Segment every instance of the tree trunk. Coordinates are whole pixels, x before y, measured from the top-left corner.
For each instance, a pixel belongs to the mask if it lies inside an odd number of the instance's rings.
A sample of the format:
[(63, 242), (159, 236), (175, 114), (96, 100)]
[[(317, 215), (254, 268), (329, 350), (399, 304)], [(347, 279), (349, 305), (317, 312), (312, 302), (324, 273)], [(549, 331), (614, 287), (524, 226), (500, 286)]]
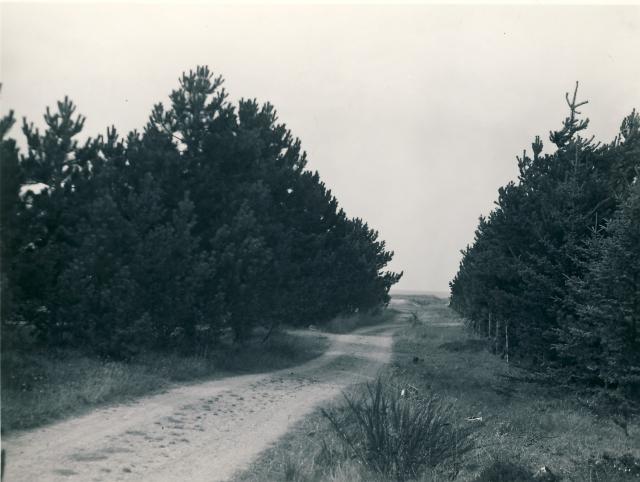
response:
[(509, 323), (507, 319), (505, 326), (505, 350), (506, 362), (509, 363), (509, 335), (508, 333)]

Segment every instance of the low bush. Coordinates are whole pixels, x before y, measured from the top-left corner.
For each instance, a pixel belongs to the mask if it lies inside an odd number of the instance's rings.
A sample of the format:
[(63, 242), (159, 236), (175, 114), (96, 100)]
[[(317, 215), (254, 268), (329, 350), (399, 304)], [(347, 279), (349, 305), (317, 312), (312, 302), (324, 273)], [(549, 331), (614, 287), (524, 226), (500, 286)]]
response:
[(484, 350), (488, 350), (489, 346), (488, 342), (484, 340), (470, 338), (468, 339), (451, 341), (442, 344), (438, 347), (447, 351), (454, 352), (473, 352), (471, 353), (479, 352)]
[(484, 468), (473, 482), (536, 482), (534, 476), (528, 468), (514, 462), (501, 459), (496, 459), (491, 464)]
[(607, 453), (603, 453), (599, 458), (591, 457), (584, 466), (584, 470), (573, 476), (571, 480), (588, 480), (594, 482), (635, 482), (640, 481), (640, 459), (629, 453), (618, 455)]

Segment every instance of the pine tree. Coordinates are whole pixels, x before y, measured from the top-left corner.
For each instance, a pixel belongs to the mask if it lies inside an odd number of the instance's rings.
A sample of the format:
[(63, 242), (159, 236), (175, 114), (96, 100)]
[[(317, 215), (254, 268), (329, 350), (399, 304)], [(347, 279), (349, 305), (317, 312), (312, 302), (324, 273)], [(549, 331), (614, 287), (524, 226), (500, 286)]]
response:
[(143, 131), (120, 137), (115, 128), (82, 144), (76, 141), (85, 119), (75, 114), (75, 105), (67, 98), (45, 114), (46, 129), (42, 133), (25, 120), (22, 126), (29, 148), (20, 165), (26, 183), (39, 183), (45, 189), (30, 194), (19, 205), (20, 222), (26, 227), (18, 251), (18, 269), (10, 282), (20, 288), (20, 310), (47, 346), (70, 346), (112, 357), (127, 357), (146, 349), (196, 351), (215, 344), (229, 329), (239, 342), (250, 336), (255, 326), (327, 321), (338, 314), (378, 308), (388, 302), (388, 289), (401, 275), (383, 271), (393, 254), (363, 220), (348, 218), (317, 174), (306, 170), (306, 156), (298, 139), (279, 121), (274, 107), (249, 99), (232, 106), (219, 78), (204, 66), (182, 75), (178, 88), (170, 94), (170, 106), (156, 104)]
[(20, 267), (16, 260), (19, 251), (21, 235), (20, 231), (23, 227), (20, 216), (20, 188), (24, 181), (23, 174), (20, 164), (15, 140), (6, 137), (9, 131), (15, 122), (12, 110), (0, 120), (0, 270), (0, 283), (2, 287), (0, 291), (0, 316), (3, 322), (3, 329), (10, 329), (8, 322), (18, 315), (19, 309), (17, 305), (20, 296), (15, 285), (16, 272)]
[[(582, 257), (585, 274), (581, 277), (574, 277), (570, 284), (571, 290), (566, 300), (575, 314), (569, 318), (562, 332), (562, 343), (559, 349), (565, 363), (571, 367), (571, 377), (589, 383), (617, 387), (636, 399), (640, 393), (640, 188), (636, 177), (616, 193), (621, 200), (619, 206), (603, 227), (597, 224), (593, 227), (591, 238), (587, 240)], [(625, 147), (637, 153), (640, 119), (634, 111), (623, 123), (623, 142), (630, 144)], [(636, 157), (636, 172), (640, 173), (640, 157)], [(618, 141), (617, 147), (623, 147)]]
[(609, 229), (607, 222), (618, 208), (628, 186), (636, 182), (640, 159), (635, 112), (623, 122), (620, 135), (611, 143), (603, 145), (582, 137), (581, 133), (588, 125), (588, 119), (581, 120), (578, 108), (587, 103), (577, 101), (577, 84), (572, 96), (566, 95), (569, 113), (560, 130), (551, 132), (549, 137), (557, 150), (552, 154), (542, 154), (543, 144), (537, 136), (532, 144), (533, 158), (525, 154), (518, 158), (519, 180), (500, 189), (496, 208), (486, 219), (482, 218), (473, 245), (464, 251), (459, 271), (451, 284), (453, 307), (469, 318), (471, 326), (481, 333), (488, 334), (489, 316), (494, 322), (494, 327), (509, 325), (510, 350), (537, 368), (552, 369), (553, 373), (584, 380), (601, 379), (599, 363), (616, 358), (605, 354), (599, 362), (589, 361), (589, 349), (582, 350), (596, 335), (587, 326), (585, 306), (590, 306), (585, 285), (592, 277), (597, 241), (591, 241), (593, 232)]
[(26, 183), (39, 184), (42, 188), (39, 193), (27, 191), (21, 215), (26, 227), (18, 260), (19, 266), (16, 283), (22, 292), (22, 309), (27, 317), (36, 325), (41, 336), (60, 337), (62, 333), (57, 315), (58, 309), (61, 305), (56, 296), (58, 279), (69, 257), (69, 248), (76, 242), (72, 233), (80, 217), (84, 196), (90, 195), (90, 190), (84, 189), (86, 180), (91, 176), (91, 162), (96, 159), (101, 139), (88, 139), (82, 146), (74, 139), (83, 129), (84, 117), (75, 115), (76, 106), (67, 98), (57, 103), (57, 112), (52, 112), (48, 107), (44, 116), (46, 129), (42, 132), (24, 119), (22, 129), (27, 141), (27, 154), (20, 159)]

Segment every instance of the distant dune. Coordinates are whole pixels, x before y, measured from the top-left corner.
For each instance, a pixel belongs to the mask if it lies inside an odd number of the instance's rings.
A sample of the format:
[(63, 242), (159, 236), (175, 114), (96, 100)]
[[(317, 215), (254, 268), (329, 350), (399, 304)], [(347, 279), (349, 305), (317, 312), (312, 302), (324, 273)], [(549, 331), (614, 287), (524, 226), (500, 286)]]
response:
[(445, 291), (428, 291), (418, 290), (396, 289), (392, 288), (390, 291), (390, 296), (397, 296), (420, 295), (429, 295), (445, 299), (449, 298), (450, 293)]

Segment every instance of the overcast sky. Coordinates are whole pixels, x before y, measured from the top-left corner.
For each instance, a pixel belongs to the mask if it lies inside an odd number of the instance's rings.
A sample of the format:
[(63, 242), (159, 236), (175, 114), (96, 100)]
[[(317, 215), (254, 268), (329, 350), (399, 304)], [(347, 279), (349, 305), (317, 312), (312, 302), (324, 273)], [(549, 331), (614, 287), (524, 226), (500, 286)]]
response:
[(17, 115), (40, 123), (45, 107), (68, 94), (87, 118), (85, 133), (95, 136), (113, 123), (122, 133), (143, 126), (154, 102), (166, 101), (181, 72), (202, 63), (224, 76), (232, 100), (250, 96), (276, 105), (280, 119), (299, 137), (310, 158), (309, 167), (318, 170), (349, 215), (362, 217), (377, 229), (396, 254), (392, 268), (406, 272), (398, 288), (444, 291), (457, 270), (461, 249), (471, 242), (479, 214), (490, 212), (499, 187), (516, 177), (516, 158), (538, 133), (548, 145), (548, 130), (558, 127), (566, 112), (564, 93), (580, 80), (580, 97), (590, 99), (582, 112), (591, 118), (591, 132), (603, 141), (613, 138), (624, 115), (640, 105), (640, 7), (582, 7), (292, 6), (130, 5), (1, 5), (1, 52), (2, 110), (14, 109)]

